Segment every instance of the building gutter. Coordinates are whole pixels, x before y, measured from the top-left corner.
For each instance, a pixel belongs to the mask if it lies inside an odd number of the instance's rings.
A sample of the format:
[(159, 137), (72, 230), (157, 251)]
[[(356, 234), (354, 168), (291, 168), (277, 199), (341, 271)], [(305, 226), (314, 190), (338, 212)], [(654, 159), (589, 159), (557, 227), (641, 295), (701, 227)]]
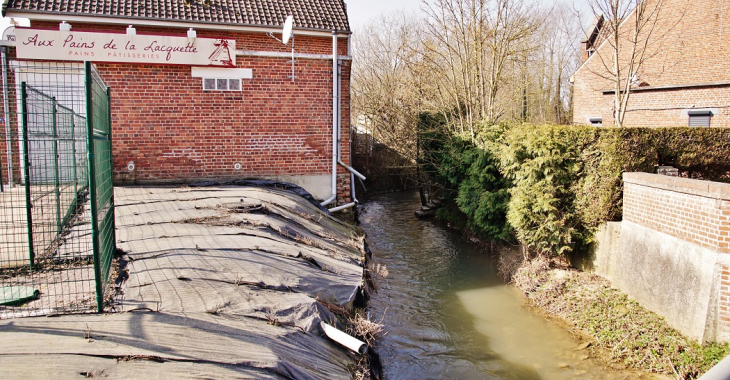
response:
[[(60, 21), (105, 24), (149, 26), (192, 28), (220, 31), (237, 31), (246, 32), (267, 33), (275, 31), (280, 32), (282, 26), (267, 26), (243, 24), (223, 24), (214, 22), (184, 21), (173, 19), (109, 16), (105, 17), (82, 15), (77, 15), (65, 13), (37, 12), (6, 10), (4, 17), (25, 18), (38, 21)], [(331, 32), (318, 29), (298, 28), (293, 29), (297, 35), (324, 37), (332, 36)], [(342, 36), (347, 36), (351, 34), (351, 31), (341, 31), (336, 34)]]
[[(641, 92), (669, 90), (677, 90), (693, 88), (723, 87), (730, 86), (730, 81), (719, 81), (717, 82), (709, 82), (697, 83), (681, 84), (661, 85), (655, 86), (631, 87), (631, 92)], [(600, 91), (605, 95), (614, 94), (616, 89), (605, 89)]]
[[(292, 57), (291, 53), (285, 52), (256, 51), (248, 50), (236, 50), (236, 55), (239, 56), (262, 57), (273, 58), (286, 58), (290, 59)], [(297, 53), (295, 53), (293, 58), (300, 59), (327, 60), (332, 59), (332, 56), (325, 54)], [(350, 55), (342, 56), (338, 56), (338, 60), (352, 60), (352, 57)]]

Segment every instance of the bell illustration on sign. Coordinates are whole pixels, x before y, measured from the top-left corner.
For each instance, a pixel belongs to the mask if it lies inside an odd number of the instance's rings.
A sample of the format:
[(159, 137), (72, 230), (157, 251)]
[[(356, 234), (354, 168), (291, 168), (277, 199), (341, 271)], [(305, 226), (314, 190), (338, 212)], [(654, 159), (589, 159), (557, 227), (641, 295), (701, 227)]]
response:
[(230, 52), (228, 41), (222, 39), (215, 42), (214, 44), (217, 48), (209, 57), (212, 64), (218, 62), (226, 66), (235, 66), (233, 63)]

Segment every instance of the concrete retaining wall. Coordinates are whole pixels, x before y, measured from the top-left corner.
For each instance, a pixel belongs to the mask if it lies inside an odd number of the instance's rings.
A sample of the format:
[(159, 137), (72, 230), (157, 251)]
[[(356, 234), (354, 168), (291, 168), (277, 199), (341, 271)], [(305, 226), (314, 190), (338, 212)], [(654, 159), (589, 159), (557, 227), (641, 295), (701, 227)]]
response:
[(619, 223), (610, 223), (602, 227), (597, 234), (597, 244), (592, 262), (594, 271), (610, 280), (612, 284), (649, 309), (665, 317), (668, 323), (685, 334), (701, 342), (711, 340), (730, 341), (730, 248), (730, 185), (726, 184), (641, 173), (624, 173), (624, 220)]

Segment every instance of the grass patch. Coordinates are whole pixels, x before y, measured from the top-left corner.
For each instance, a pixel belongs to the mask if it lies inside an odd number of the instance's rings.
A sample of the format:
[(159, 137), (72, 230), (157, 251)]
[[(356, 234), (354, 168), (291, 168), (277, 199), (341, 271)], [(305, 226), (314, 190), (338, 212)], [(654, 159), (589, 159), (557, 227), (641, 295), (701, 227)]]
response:
[(536, 258), (522, 265), (512, 277), (516, 286), (524, 291), (530, 303), (556, 316), (563, 318), (594, 338), (598, 346), (604, 349), (611, 361), (625, 364), (636, 369), (673, 376), (679, 379), (694, 379), (704, 373), (730, 353), (729, 344), (709, 343), (701, 345), (669, 326), (663, 318), (643, 307), (618, 290), (610, 288), (610, 283), (599, 276), (574, 270), (562, 263), (544, 258)]

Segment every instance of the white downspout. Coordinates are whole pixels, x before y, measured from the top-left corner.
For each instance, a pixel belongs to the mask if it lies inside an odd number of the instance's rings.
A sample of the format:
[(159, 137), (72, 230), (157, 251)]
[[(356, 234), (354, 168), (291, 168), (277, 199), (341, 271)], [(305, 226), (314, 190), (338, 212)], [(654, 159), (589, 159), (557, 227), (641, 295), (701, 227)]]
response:
[[(342, 162), (340, 145), (341, 141), (341, 105), (338, 101), (337, 108), (337, 138), (338, 144), (337, 163), (343, 166), (350, 172), (351, 186), (351, 192), (352, 202), (348, 203), (344, 205), (329, 209), (330, 212), (338, 211), (352, 207), (358, 204), (355, 194), (354, 183), (354, 175), (365, 181), (366, 177), (348, 165)], [(338, 63), (337, 90), (338, 98), (340, 98), (341, 92), (341, 65)]]
[(332, 39), (333, 54), (332, 61), (333, 93), (332, 100), (333, 98), (332, 111), (333, 115), (332, 132), (332, 169), (331, 188), (332, 196), (321, 203), (323, 207), (335, 201), (337, 194), (337, 167), (338, 145), (337, 133), (338, 127), (338, 97), (337, 88), (338, 80), (338, 67), (337, 44), (337, 32), (336, 30), (332, 32), (333, 40)]

